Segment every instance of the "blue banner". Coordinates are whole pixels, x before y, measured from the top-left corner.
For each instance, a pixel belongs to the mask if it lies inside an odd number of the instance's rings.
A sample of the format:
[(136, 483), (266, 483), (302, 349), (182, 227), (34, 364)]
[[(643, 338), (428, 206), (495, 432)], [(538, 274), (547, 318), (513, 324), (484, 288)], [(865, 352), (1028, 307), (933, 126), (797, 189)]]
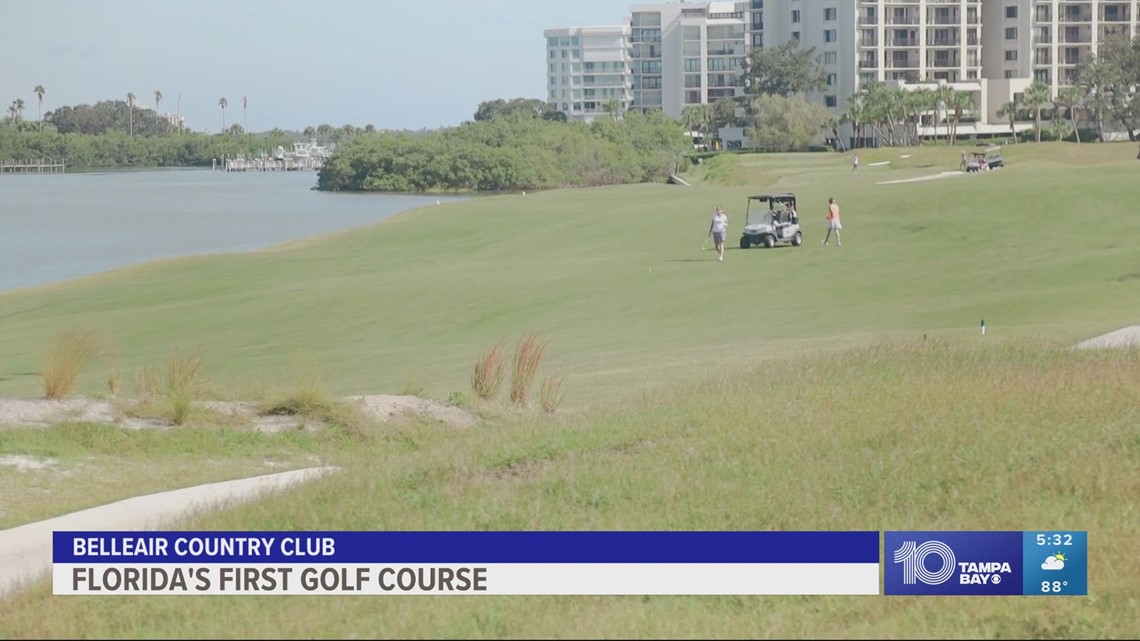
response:
[(509, 563), (520, 564), (774, 564), (851, 564), (880, 563), (879, 532), (718, 532), (710, 531), (666, 532), (476, 531), (388, 532), (95, 532), (54, 532), (52, 557), (55, 564), (190, 563), (375, 563), (400, 564)]

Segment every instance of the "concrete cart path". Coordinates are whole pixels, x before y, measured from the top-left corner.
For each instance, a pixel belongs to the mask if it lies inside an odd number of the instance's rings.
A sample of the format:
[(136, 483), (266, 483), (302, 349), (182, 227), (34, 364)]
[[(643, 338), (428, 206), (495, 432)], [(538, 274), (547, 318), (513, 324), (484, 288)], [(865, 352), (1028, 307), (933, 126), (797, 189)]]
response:
[(337, 469), (333, 467), (318, 467), (198, 486), (132, 498), (38, 522), (0, 531), (0, 598), (51, 572), (53, 531), (134, 531), (156, 529), (176, 520), (190, 516), (202, 510), (223, 507), (254, 499), (265, 493), (282, 490), (292, 485), (312, 480)]

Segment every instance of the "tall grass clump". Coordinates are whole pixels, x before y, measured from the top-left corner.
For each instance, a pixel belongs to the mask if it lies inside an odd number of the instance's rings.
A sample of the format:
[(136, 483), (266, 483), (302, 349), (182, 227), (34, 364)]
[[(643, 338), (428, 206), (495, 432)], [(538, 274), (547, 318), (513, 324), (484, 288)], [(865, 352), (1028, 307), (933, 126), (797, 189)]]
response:
[(478, 397), (488, 400), (496, 396), (505, 377), (506, 361), (504, 350), (501, 343), (493, 346), (483, 353), (476, 362), (471, 381), (472, 389)]
[(519, 406), (525, 406), (529, 404), (531, 390), (547, 346), (535, 333), (528, 333), (519, 340), (513, 360), (513, 369), (510, 390), (510, 400), (512, 404)]
[(544, 378), (540, 386), (540, 390), (539, 394), (541, 407), (546, 413), (553, 413), (562, 402), (564, 395), (564, 390), (561, 388), (564, 381), (564, 375), (547, 374)]
[(63, 399), (72, 392), (82, 370), (100, 355), (100, 342), (96, 333), (88, 328), (70, 328), (59, 333), (52, 344), (42, 374), (46, 399)]

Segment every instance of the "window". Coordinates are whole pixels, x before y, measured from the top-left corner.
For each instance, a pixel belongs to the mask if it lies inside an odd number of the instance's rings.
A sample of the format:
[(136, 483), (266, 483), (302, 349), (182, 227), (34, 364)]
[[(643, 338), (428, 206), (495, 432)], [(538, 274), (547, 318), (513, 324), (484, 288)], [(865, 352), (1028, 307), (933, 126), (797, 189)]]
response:
[(701, 88), (701, 74), (686, 74), (685, 77), (684, 86), (687, 88)]
[(684, 70), (687, 72), (701, 72), (700, 62), (700, 58), (693, 58), (691, 59), (686, 59), (684, 65)]
[(826, 95), (825, 98), (825, 104), (827, 108), (833, 108), (837, 106), (837, 97), (833, 95)]
[(577, 36), (575, 36), (571, 38), (571, 46), (575, 47), (579, 46), (580, 42), (580, 38)]
[(556, 57), (556, 51), (552, 49), (551, 49), (549, 53), (550, 53), (550, 57), (551, 59), (555, 59)]
[(1004, 78), (1007, 79), (1011, 79), (1015, 77), (1016, 71), (1014, 70), (1005, 70), (1004, 73)]
[(826, 84), (829, 86), (835, 86), (837, 83), (837, 74), (827, 74), (827, 80)]
[(686, 91), (686, 101), (685, 99), (686, 104), (701, 104), (702, 93), (699, 91)]
[(553, 47), (557, 47), (559, 42), (559, 38), (557, 37), (549, 37), (548, 40), (548, 46)]
[(800, 11), (798, 10), (793, 10), (792, 13), (792, 23), (799, 23), (800, 21)]
[(791, 37), (794, 40), (799, 41), (800, 39), (800, 33), (799, 31), (796, 31), (792, 32)]
[(824, 8), (824, 21), (835, 21), (837, 18), (837, 10), (834, 8)]
[(724, 71), (726, 68), (725, 63), (725, 59), (721, 58), (709, 58), (707, 67), (708, 71)]
[(568, 58), (569, 54), (568, 55), (568, 50), (564, 49), (562, 50), (561, 51), (561, 58), (565, 59)]
[(1008, 19), (1012, 19), (1017, 18), (1017, 13), (1018, 6), (1006, 6), (1005, 9), (1005, 17)]
[(1005, 40), (1017, 40), (1017, 27), (1009, 27), (1005, 29)]
[(833, 29), (824, 31), (824, 42), (829, 43), (836, 42), (837, 36), (837, 30)]
[(832, 65), (837, 64), (837, 53), (833, 51), (824, 53), (824, 65)]
[(552, 63), (549, 65), (550, 69), (548, 69), (552, 72), (556, 72), (557, 70), (557, 63)]
[(571, 51), (571, 55), (572, 59), (576, 60), (580, 59), (581, 55), (581, 51), (579, 49), (575, 49)]
[(1018, 58), (1017, 54), (1018, 54), (1017, 50), (1006, 50), (1004, 53), (1005, 57), (1005, 61), (1016, 61)]

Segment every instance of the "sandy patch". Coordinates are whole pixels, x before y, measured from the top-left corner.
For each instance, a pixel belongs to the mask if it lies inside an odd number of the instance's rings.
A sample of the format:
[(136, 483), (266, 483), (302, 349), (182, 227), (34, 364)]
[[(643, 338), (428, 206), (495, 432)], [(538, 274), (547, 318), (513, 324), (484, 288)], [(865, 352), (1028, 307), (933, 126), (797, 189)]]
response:
[(19, 589), (25, 582), (37, 579), (50, 571), (52, 562), (52, 532), (57, 531), (139, 531), (159, 528), (203, 510), (230, 506), (315, 479), (338, 468), (319, 467), (211, 484), (133, 498), (39, 522), (0, 531), (0, 598), (8, 591)]
[(1083, 342), (1075, 346), (1078, 349), (1121, 349), (1133, 347), (1140, 347), (1140, 326), (1130, 326)]
[(57, 462), (53, 459), (44, 459), (23, 455), (6, 455), (0, 457), (0, 467), (13, 467), (18, 471), (30, 471), (41, 470), (51, 466)]
[(885, 185), (920, 182), (946, 178), (963, 175), (965, 174), (960, 171), (947, 171), (935, 174), (913, 178), (882, 182), (876, 183), (880, 185)]
[[(30, 399), (0, 399), (0, 426), (25, 427), (46, 427), (66, 422), (81, 422), (114, 425), (131, 429), (173, 429), (173, 422), (168, 420), (125, 417), (110, 402), (78, 398), (62, 400)], [(456, 428), (468, 428), (478, 424), (478, 417), (466, 410), (437, 401), (408, 396), (370, 395), (344, 399), (358, 404), (365, 413), (382, 422), (408, 416), (424, 416)], [(201, 401), (194, 406), (234, 419), (235, 424), (247, 425), (266, 433), (303, 429), (321, 429), (324, 425), (295, 416), (261, 415), (259, 406), (252, 402)]]

